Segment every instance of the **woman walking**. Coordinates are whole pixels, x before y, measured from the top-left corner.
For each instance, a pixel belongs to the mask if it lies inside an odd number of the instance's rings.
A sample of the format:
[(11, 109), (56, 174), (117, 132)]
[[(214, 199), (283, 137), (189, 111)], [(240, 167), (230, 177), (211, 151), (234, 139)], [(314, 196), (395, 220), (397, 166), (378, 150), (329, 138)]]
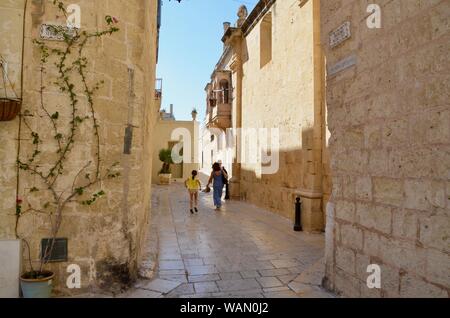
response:
[(216, 211), (220, 211), (222, 204), (221, 196), (222, 198), (224, 184), (224, 180), (228, 178), (228, 175), (224, 172), (219, 163), (215, 163), (213, 166), (213, 170), (210, 177), (207, 185), (207, 189), (212, 182), (213, 182), (213, 194), (214, 204), (216, 208)]

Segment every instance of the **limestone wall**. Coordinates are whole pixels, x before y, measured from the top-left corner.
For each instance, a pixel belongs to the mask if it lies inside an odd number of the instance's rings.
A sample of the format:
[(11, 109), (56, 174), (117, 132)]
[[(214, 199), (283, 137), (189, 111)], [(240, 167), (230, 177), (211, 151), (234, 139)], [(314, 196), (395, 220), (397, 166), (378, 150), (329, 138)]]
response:
[[(81, 29), (90, 31), (105, 29), (104, 15), (111, 15), (118, 19), (119, 32), (99, 40), (91, 40), (86, 47), (86, 55), (90, 60), (88, 79), (90, 83), (101, 80), (105, 83), (95, 96), (94, 101), (100, 128), (100, 138), (102, 165), (106, 167), (114, 162), (119, 162), (120, 177), (114, 180), (104, 181), (92, 190), (104, 190), (106, 195), (91, 207), (70, 203), (65, 211), (59, 236), (68, 238), (68, 263), (54, 263), (50, 267), (56, 274), (57, 291), (67, 293), (78, 293), (97, 288), (118, 290), (129, 283), (136, 275), (142, 241), (149, 216), (152, 158), (151, 135), (157, 115), (154, 105), (153, 83), (155, 82), (157, 1), (82, 0), (77, 2), (81, 8)], [(39, 65), (40, 53), (32, 42), (38, 35), (41, 23), (66, 23), (50, 1), (28, 1), (25, 34), (25, 60), (23, 110), (28, 110), (31, 115), (26, 119), (33, 128), (38, 124), (44, 140), (48, 145), (54, 136), (50, 124), (44, 125), (45, 117), (39, 103), (40, 78)], [(13, 121), (0, 123), (0, 160), (2, 164), (0, 175), (0, 239), (15, 239), (16, 159), (19, 118)], [(76, 147), (71, 151), (59, 189), (70, 188), (69, 180), (73, 180), (73, 173), (80, 170), (88, 161), (95, 161), (96, 151), (92, 138), (92, 131), (86, 126), (76, 138)], [(21, 216), (18, 228), (18, 235), (30, 243), (32, 261), (36, 263), (39, 257), (40, 240), (50, 235), (48, 217), (40, 213), (30, 212)], [(14, 17), (13, 25), (17, 25), (21, 11), (17, 10), (10, 14), (5, 9), (24, 1), (0, 0), (2, 32), (15, 33), (9, 37), (0, 36), (0, 53), (12, 56), (16, 64), (21, 31), (3, 20), (3, 16)], [(52, 69), (45, 78), (44, 96), (47, 107), (53, 111), (58, 110), (62, 119), (67, 117), (67, 98), (52, 85), (56, 73)], [(22, 171), (20, 175), (19, 197), (23, 200), (23, 210), (29, 203), (38, 204), (48, 199), (44, 191), (29, 193), (33, 186), (41, 187), (36, 177)], [(65, 287), (67, 264), (79, 264), (82, 270), (82, 289), (69, 291)], [(22, 143), (21, 156), (31, 152), (29, 132), (22, 123)], [(126, 128), (132, 131), (131, 154), (124, 154), (124, 137)], [(54, 156), (55, 150), (51, 147), (44, 146), (39, 164), (43, 164)], [(80, 111), (86, 110), (87, 100), (79, 90)], [(28, 251), (24, 250), (24, 266), (28, 265)]]
[[(446, 1), (376, 1), (381, 7), (382, 24), (380, 29), (369, 29), (366, 24), (368, 1), (347, 0), (343, 1), (321, 1), (322, 37), (326, 60), (329, 68), (345, 57), (356, 54), (357, 64), (327, 79), (328, 124), (331, 132), (330, 149), (333, 184), (332, 204), (329, 209), (329, 225), (327, 233), (327, 285), (346, 296), (407, 297), (425, 296), (436, 297), (448, 297), (450, 289), (450, 235), (450, 174), (450, 110), (449, 106), (450, 42), (449, 21), (450, 3)], [(351, 21), (351, 38), (334, 49), (328, 45), (329, 33), (346, 21)], [(367, 289), (368, 264), (381, 265), (381, 289)]]
[[(315, 39), (321, 40), (315, 33), (314, 19), (316, 1), (309, 1), (301, 7), (298, 1), (276, 1), (270, 9), (272, 17), (272, 60), (262, 67), (260, 61), (261, 35), (261, 20), (244, 39), (242, 46), (243, 75), (242, 94), (242, 128), (278, 128), (280, 132), (280, 170), (275, 174), (269, 175), (259, 174), (257, 165), (242, 163), (241, 180), (241, 195), (246, 200), (271, 209), (275, 212), (290, 219), (294, 219), (294, 205), (296, 193), (303, 191), (322, 193), (322, 133), (323, 125), (320, 72), (320, 68), (314, 67), (316, 55)], [(322, 230), (324, 223), (321, 199), (313, 200), (305, 199), (303, 223), (306, 230)]]
[[(0, 48), (2, 48), (0, 59), (3, 58), (7, 63), (8, 78), (12, 83), (14, 87), (12, 89), (8, 82), (6, 86), (8, 97), (21, 97), (14, 94), (20, 95), (21, 87), (20, 88), (21, 80), (20, 82), (22, 52), (22, 41), (20, 41), (23, 35), (23, 12), (25, 0), (0, 0)], [(5, 88), (1, 72), (0, 74), (0, 96), (5, 97), (4, 87)]]
[[(2, 168), (0, 172), (1, 182), (1, 198), (0, 213), (2, 213), (0, 231), (0, 237), (4, 239), (14, 239), (14, 229), (15, 219), (14, 215), (15, 205), (15, 191), (16, 186), (15, 179), (16, 170), (15, 166), (16, 158), (14, 154), (17, 150), (17, 122), (1, 122), (0, 138), (1, 142), (0, 153), (0, 161), (2, 164)], [(22, 42), (17, 40), (21, 38), (23, 34), (23, 21), (24, 1), (13, 1), (1, 0), (0, 3), (0, 53), (3, 58), (8, 64), (8, 77), (15, 87), (15, 91), (20, 94), (20, 81), (22, 51)], [(5, 98), (4, 85), (1, 72), (0, 75), (0, 96)], [(9, 85), (7, 85), (9, 95), (11, 93)]]

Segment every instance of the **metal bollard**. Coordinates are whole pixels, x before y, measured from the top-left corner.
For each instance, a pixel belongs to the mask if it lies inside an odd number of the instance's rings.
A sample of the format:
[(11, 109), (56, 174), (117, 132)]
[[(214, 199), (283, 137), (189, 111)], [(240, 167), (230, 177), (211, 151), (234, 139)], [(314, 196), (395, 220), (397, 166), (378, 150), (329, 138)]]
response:
[(294, 231), (302, 231), (301, 218), (301, 198), (299, 197), (296, 198), (295, 209), (295, 220)]

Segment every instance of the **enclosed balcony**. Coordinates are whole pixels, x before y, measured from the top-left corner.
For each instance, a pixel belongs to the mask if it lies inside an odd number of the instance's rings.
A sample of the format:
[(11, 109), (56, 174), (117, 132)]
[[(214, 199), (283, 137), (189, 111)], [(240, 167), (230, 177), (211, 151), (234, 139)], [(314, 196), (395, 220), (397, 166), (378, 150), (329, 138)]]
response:
[(216, 106), (211, 108), (211, 110), (208, 115), (209, 115), (209, 119), (207, 123), (207, 127), (210, 128), (219, 128), (224, 129), (231, 128), (231, 105), (229, 104), (219, 104)]
[(213, 89), (212, 85), (207, 87), (208, 98), (207, 102), (208, 104), (207, 111), (208, 109), (207, 118), (207, 128), (219, 128), (224, 129), (231, 128), (231, 116), (232, 110), (230, 94), (229, 83), (227, 80), (221, 80), (218, 86), (218, 89)]

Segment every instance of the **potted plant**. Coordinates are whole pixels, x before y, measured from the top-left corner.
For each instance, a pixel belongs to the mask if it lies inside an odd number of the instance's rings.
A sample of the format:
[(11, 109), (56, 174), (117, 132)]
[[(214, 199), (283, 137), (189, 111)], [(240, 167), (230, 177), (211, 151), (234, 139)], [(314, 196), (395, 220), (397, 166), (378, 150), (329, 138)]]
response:
[(163, 161), (163, 165), (161, 171), (160, 169), (159, 178), (159, 184), (162, 185), (169, 185), (171, 182), (171, 169), (170, 167), (173, 162), (172, 157), (172, 153), (171, 149), (161, 149), (159, 153), (159, 158), (162, 163)]
[(54, 273), (50, 271), (32, 271), (24, 274), (20, 277), (22, 293), (25, 298), (50, 298), (52, 294)]
[(193, 108), (192, 112), (191, 113), (193, 120), (195, 121), (197, 117), (198, 113), (196, 109), (197, 108)]
[[(119, 30), (115, 26), (117, 19), (106, 15), (107, 30), (92, 33), (82, 32), (71, 35), (62, 27), (54, 27), (55, 33), (63, 35), (64, 43), (58, 47), (54, 47), (42, 41), (34, 40), (41, 56), (40, 77), (40, 101), (38, 105), (45, 115), (33, 116), (32, 109), (25, 109), (21, 114), (20, 119), (26, 129), (18, 133), (32, 138), (18, 138), (18, 148), (23, 150), (17, 152), (18, 184), (16, 199), (16, 222), (15, 233), (26, 245), (28, 253), (29, 267), (20, 277), (22, 293), (25, 298), (47, 298), (51, 296), (55, 274), (45, 268), (52, 261), (57, 240), (63, 219), (64, 212), (69, 205), (78, 203), (89, 207), (106, 194), (102, 189), (93, 189), (101, 186), (105, 180), (119, 177), (120, 173), (114, 171), (118, 163), (113, 164), (107, 168), (102, 165), (100, 135), (101, 128), (95, 110), (94, 93), (103, 85), (102, 81), (91, 83), (86, 80), (86, 74), (90, 73), (88, 59), (83, 53), (89, 39), (111, 35)], [(20, 233), (20, 219), (28, 214), (38, 214), (49, 218), (50, 233), (45, 245), (41, 247), (40, 253), (32, 253), (30, 244)], [(60, 106), (71, 110), (71, 116), (67, 118), (60, 115), (59, 111), (52, 113), (48, 111), (49, 106), (43, 96), (45, 92), (44, 77), (50, 72), (46, 69), (52, 65), (56, 66), (59, 70), (57, 79), (54, 83), (60, 91), (68, 96), (68, 102)], [(71, 170), (66, 167), (73, 161), (71, 154), (79, 142), (75, 137), (83, 129), (89, 135), (98, 154), (92, 160), (78, 165), (73, 165)], [(30, 189), (23, 193), (24, 201), (19, 195), (19, 182), (22, 175), (28, 175), (33, 180)], [(88, 104), (89, 113), (83, 114), (76, 107), (79, 102), (79, 94), (74, 92), (83, 92)], [(56, 155), (50, 159), (46, 156), (48, 147), (56, 149)], [(33, 265), (32, 254), (39, 254), (38, 265)], [(58, 8), (66, 13), (62, 2), (54, 1)], [(53, 135), (46, 136), (48, 126), (52, 127)], [(57, 64), (50, 63), (50, 57), (57, 59)], [(33, 102), (26, 107), (35, 107)], [(64, 129), (70, 127), (69, 131)]]

